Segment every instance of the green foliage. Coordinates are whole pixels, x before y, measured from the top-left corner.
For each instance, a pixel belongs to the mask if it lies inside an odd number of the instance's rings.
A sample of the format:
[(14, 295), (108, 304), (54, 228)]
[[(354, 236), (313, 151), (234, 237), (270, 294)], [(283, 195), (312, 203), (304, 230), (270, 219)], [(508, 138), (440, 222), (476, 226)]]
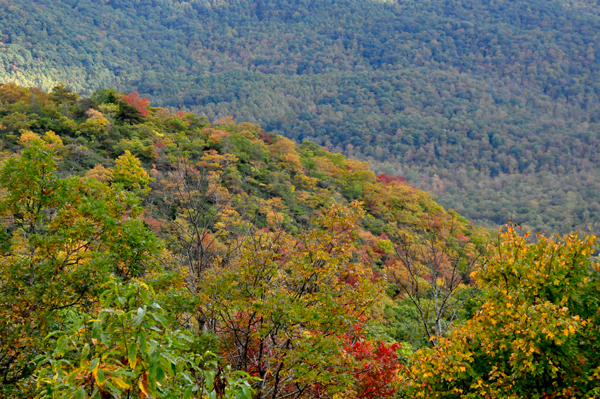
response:
[(197, 338), (188, 331), (173, 330), (169, 321), (170, 315), (156, 302), (155, 295), (149, 287), (141, 283), (122, 284), (111, 282), (99, 297), (100, 309), (92, 313), (80, 313), (69, 330), (53, 332), (49, 337), (56, 339), (56, 347), (52, 352), (37, 359), (37, 383), (40, 390), (39, 399), (64, 398), (103, 398), (110, 394), (114, 398), (180, 398), (213, 397), (243, 399), (252, 399), (251, 379), (242, 372), (232, 372), (230, 367), (222, 368), (218, 363), (215, 355), (204, 351)]
[[(19, 383), (31, 374), (33, 357), (53, 342), (42, 342), (43, 337), (61, 324), (61, 311), (68, 308), (85, 309), (90, 306), (100, 284), (111, 275), (124, 279), (142, 276), (155, 266), (155, 253), (160, 249), (157, 240), (139, 220), (140, 209), (135, 197), (112, 189), (95, 180), (76, 177), (60, 178), (57, 174), (58, 160), (54, 144), (48, 144), (35, 135), (30, 133), (23, 135), (21, 141), (25, 145), (20, 155), (11, 157), (0, 166), (0, 191), (2, 195), (0, 203), (1, 226), (4, 240), (0, 256), (0, 334), (0, 376), (2, 383), (0, 393), (26, 396), (28, 392), (26, 385), (19, 387)], [(130, 215), (127, 219), (122, 219), (124, 214)]]
[(64, 84), (60, 84), (55, 86), (50, 93), (50, 99), (54, 102), (58, 104), (75, 105), (75, 104), (79, 98), (79, 95), (71, 90)]

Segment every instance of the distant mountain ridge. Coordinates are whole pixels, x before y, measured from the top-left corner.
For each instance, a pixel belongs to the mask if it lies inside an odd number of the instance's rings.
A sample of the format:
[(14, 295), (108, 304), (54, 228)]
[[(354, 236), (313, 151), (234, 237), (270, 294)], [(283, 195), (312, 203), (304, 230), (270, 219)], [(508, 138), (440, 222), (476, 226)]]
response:
[(600, 42), (600, 9), (594, 1), (505, 1), (483, 0), (464, 2), (456, 0), (409, 1), (332, 0), (182, 1), (83, 0), (43, 1), (0, 1), (0, 79), (48, 89), (62, 81), (84, 94), (105, 86), (147, 95), (154, 104), (192, 110), (214, 120), (231, 114), (236, 120), (259, 123), (267, 129), (299, 141), (309, 139), (340, 153), (371, 161), (376, 171), (403, 175), (420, 187), (437, 194), (441, 203), (488, 227), (512, 220), (539, 230), (566, 231), (588, 227), (600, 232), (600, 170), (600, 59), (595, 56)]

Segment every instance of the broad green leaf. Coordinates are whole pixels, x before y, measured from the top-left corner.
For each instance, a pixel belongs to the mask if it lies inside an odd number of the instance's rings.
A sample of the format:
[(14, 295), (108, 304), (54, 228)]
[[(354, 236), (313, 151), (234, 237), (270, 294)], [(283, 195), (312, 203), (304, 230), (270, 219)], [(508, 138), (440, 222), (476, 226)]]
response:
[(100, 358), (93, 358), (91, 362), (89, 368), (90, 371), (92, 371), (96, 369), (99, 365)]
[(133, 369), (135, 369), (137, 361), (137, 343), (138, 342), (134, 341), (128, 345), (128, 356), (129, 366)]
[(86, 359), (90, 351), (90, 347), (89, 344), (86, 343), (84, 346), (83, 350), (82, 348), (81, 357), (82, 359)]
[(134, 326), (138, 326), (143, 320), (146, 314), (147, 310), (148, 309), (144, 306), (137, 309), (137, 314), (133, 322), (134, 324)]

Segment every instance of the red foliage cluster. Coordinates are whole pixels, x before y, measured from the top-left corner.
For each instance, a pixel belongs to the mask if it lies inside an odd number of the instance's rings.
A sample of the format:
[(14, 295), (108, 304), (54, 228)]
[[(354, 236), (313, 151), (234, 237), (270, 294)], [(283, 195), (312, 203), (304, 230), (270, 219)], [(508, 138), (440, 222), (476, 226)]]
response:
[(378, 398), (391, 397), (395, 394), (396, 388), (394, 382), (400, 365), (396, 351), (401, 347), (399, 343), (388, 345), (384, 343), (380, 343), (376, 346), (372, 341), (356, 341), (346, 349), (358, 362), (361, 365), (355, 369), (356, 398)]
[(147, 117), (149, 114), (148, 108), (150, 104), (149, 100), (145, 97), (140, 97), (138, 92), (134, 92), (123, 97), (123, 101), (130, 105), (135, 107), (139, 111), (142, 116)]
[(377, 176), (377, 179), (384, 184), (387, 185), (391, 183), (396, 182), (402, 184), (406, 184), (407, 181), (406, 178), (398, 176), (393, 177), (386, 174), (381, 174)]
[(357, 287), (358, 283), (356, 276), (347, 276), (342, 280), (347, 284), (348, 284), (353, 287)]
[(264, 142), (267, 144), (271, 144), (274, 142), (274, 138), (272, 134), (267, 133), (263, 130), (261, 130), (259, 134), (259, 138)]
[[(347, 284), (355, 288), (358, 286), (358, 279), (354, 276), (350, 275), (345, 277), (341, 279)], [(381, 277), (380, 273), (374, 272), (370, 279), (372, 283), (376, 283), (378, 279), (382, 278)]]
[[(353, 359), (354, 367), (347, 371), (353, 374), (355, 395), (354, 398), (359, 399), (380, 399), (393, 397), (396, 392), (398, 386), (397, 381), (398, 371), (401, 366), (396, 352), (398, 351), (401, 345), (396, 343), (390, 345), (383, 343), (377, 343), (360, 339), (347, 345), (345, 351), (349, 358)], [(317, 384), (309, 389), (313, 398), (326, 399), (332, 398), (326, 391), (326, 387)], [(350, 366), (349, 362), (345, 362), (347, 366)], [(354, 341), (347, 337), (350, 342)], [(355, 326), (355, 329), (360, 327)]]

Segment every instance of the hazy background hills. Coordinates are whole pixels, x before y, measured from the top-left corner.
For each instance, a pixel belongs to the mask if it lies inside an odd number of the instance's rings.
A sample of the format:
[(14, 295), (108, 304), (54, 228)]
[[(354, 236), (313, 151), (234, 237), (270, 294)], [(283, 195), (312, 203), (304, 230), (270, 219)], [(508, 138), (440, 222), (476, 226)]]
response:
[(435, 193), (443, 205), (456, 209), (471, 220), (490, 226), (513, 220), (539, 230), (566, 231), (590, 227), (600, 233), (600, 57), (600, 9), (596, 1), (537, 0), (533, 1), (441, 0), (424, 1), (322, 0), (195, 1), (147, 0), (0, 0), (0, 80), (49, 89), (62, 80), (84, 94), (105, 87), (139, 92), (157, 105), (190, 110), (214, 119), (231, 114), (238, 121), (258, 122), (266, 129), (300, 141), (307, 139), (356, 158), (371, 160), (377, 172), (405, 176), (416, 185)]

